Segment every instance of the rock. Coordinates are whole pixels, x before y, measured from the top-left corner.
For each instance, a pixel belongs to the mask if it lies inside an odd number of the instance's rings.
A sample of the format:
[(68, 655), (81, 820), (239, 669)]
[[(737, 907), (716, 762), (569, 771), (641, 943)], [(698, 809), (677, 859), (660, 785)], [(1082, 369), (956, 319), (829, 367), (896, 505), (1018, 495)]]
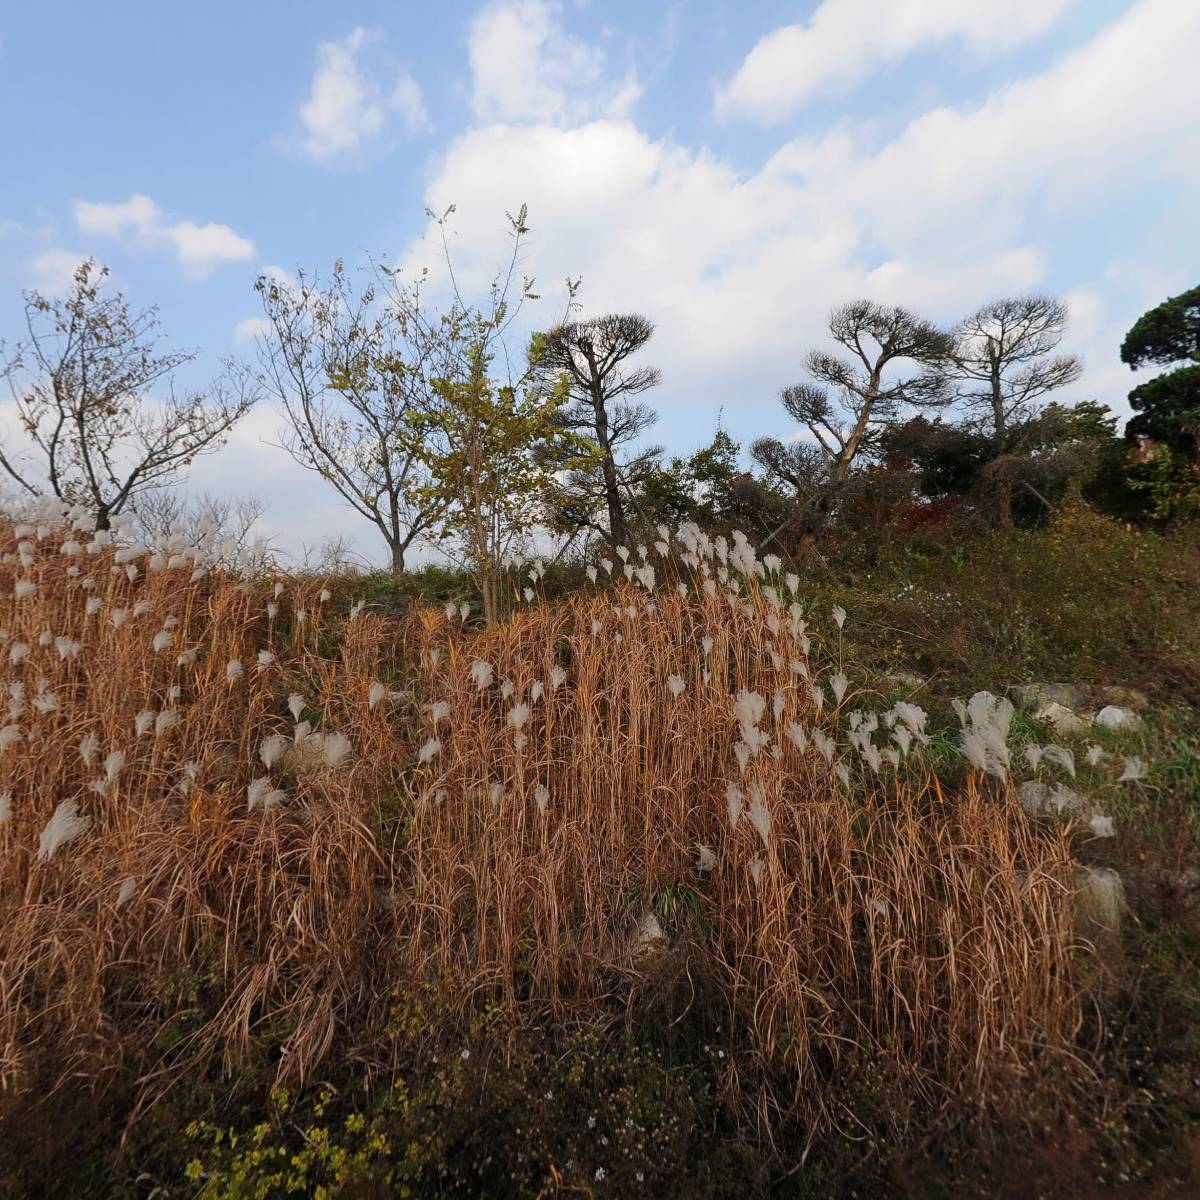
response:
[(631, 938), (630, 953), (635, 962), (644, 964), (648, 960), (656, 958), (667, 947), (667, 938), (655, 914), (648, 910), (642, 917)]
[(1015, 702), (1022, 707), (1035, 710), (1050, 704), (1057, 704), (1070, 709), (1079, 707), (1086, 702), (1085, 690), (1080, 686), (1058, 683), (1035, 683), (1026, 685), (1013, 685), (1008, 688), (1008, 693)]
[(1039, 720), (1043, 720), (1050, 724), (1059, 734), (1067, 735), (1084, 731), (1087, 727), (1087, 722), (1072, 709), (1054, 700), (1044, 704), (1037, 709), (1035, 715)]
[(921, 676), (915, 673), (907, 671), (896, 671), (884, 676), (884, 681), (897, 690), (910, 691), (924, 687), (927, 681)]
[(1103, 708), (1093, 716), (1092, 723), (1108, 729), (1136, 729), (1142, 725), (1142, 718), (1131, 709), (1110, 704)]
[(1090, 809), (1090, 804), (1084, 796), (1060, 783), (1051, 785), (1039, 780), (1029, 780), (1019, 784), (1018, 793), (1025, 812), (1031, 816), (1081, 816)]
[(1119, 686), (1105, 686), (1096, 689), (1097, 698), (1105, 704), (1125, 707), (1137, 710), (1146, 710), (1149, 706), (1149, 699), (1144, 693), (1136, 689)]
[(1095, 940), (1098, 935), (1114, 935), (1119, 931), (1122, 919), (1127, 907), (1123, 882), (1118, 872), (1111, 868), (1085, 866), (1077, 869), (1075, 908), (1077, 921), (1081, 932)]

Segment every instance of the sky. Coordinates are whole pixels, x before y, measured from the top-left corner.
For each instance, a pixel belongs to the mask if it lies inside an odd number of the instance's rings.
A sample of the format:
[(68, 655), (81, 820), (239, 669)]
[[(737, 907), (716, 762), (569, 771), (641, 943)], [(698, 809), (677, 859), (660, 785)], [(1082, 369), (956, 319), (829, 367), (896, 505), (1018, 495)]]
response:
[[(1133, 378), (1116, 357), (1123, 333), (1144, 309), (1198, 282), (1200, 259), (1200, 4), (1193, 0), (677, 0), (497, 0), (491, 3), (283, 2), (179, 4), (44, 0), (0, 8), (0, 339), (12, 344), (22, 333), (22, 290), (60, 292), (80, 258), (95, 256), (136, 308), (157, 305), (170, 344), (199, 351), (197, 382), (229, 355), (253, 362), (262, 316), (253, 280), (381, 259), (413, 269), (439, 261), (426, 210), (455, 205), (451, 249), (466, 287), (485, 287), (507, 251), (505, 214), (528, 204), (530, 232), (523, 265), (544, 298), (529, 319), (549, 324), (562, 310), (563, 279), (580, 277), (583, 312), (640, 311), (658, 325), (643, 358), (662, 370), (653, 440), (680, 454), (707, 443), (718, 421), (739, 440), (796, 433), (778, 403), (835, 304), (862, 297), (903, 305), (946, 324), (993, 297), (1038, 289), (1062, 296), (1072, 311), (1066, 349), (1082, 356), (1085, 372), (1062, 400), (1098, 399), (1123, 415)], [(382, 549), (368, 526), (279, 448), (280, 415), (266, 402), (242, 422), (223, 451), (197, 462), (188, 487), (217, 494), (258, 496), (268, 506), (259, 527), (292, 554), (339, 533), (377, 562)], [(0, 436), (14, 438), (10, 401), (0, 393)]]

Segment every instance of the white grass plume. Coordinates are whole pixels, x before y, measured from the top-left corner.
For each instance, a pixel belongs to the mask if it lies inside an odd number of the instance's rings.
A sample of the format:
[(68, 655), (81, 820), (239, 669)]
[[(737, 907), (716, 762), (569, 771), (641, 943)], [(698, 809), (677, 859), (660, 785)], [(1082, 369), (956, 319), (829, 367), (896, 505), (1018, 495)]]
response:
[(50, 820), (42, 830), (39, 836), (39, 848), (37, 857), (38, 861), (49, 861), (61, 847), (79, 837), (90, 828), (92, 821), (88, 815), (80, 815), (78, 802), (69, 798), (59, 803)]
[(272, 735), (263, 740), (259, 747), (259, 756), (265, 768), (269, 770), (277, 763), (286, 750), (290, 740), (283, 735)]
[(727, 815), (731, 828), (735, 828), (743, 810), (743, 797), (739, 788), (732, 782), (726, 786), (725, 796)]
[(748, 818), (763, 841), (764, 847), (768, 844), (771, 828), (771, 819), (769, 811), (766, 807), (762, 793), (757, 783), (751, 782), (748, 786), (748, 791), (750, 802), (747, 813)]

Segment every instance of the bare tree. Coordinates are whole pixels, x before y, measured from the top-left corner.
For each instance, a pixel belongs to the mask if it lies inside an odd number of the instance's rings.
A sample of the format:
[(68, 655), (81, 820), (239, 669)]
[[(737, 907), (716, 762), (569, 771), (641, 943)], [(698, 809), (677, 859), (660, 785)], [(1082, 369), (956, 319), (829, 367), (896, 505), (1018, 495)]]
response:
[[(388, 546), (392, 571), (403, 571), (408, 548), (435, 525), (441, 505), (431, 500), (418, 437), (414, 435), (413, 416), (429, 402), (427, 357), (436, 345), (435, 330), (420, 324), (420, 284), (404, 285), (387, 268), (375, 268), (365, 288), (355, 289), (339, 260), (328, 283), (301, 274), (295, 289), (263, 276), (256, 282), (272, 329), (262, 343), (260, 356), (270, 391), (280, 400), (288, 425), (282, 436), (283, 445), (298, 463), (323, 478), (357, 512), (376, 526)], [(376, 303), (377, 282), (386, 294), (387, 303)]]
[(564, 322), (548, 332), (540, 346), (539, 372), (546, 381), (565, 380), (569, 401), (561, 417), (565, 429), (585, 433), (596, 444), (595, 468), (581, 467), (570, 473), (563, 503), (584, 522), (597, 500), (607, 515), (607, 534), (616, 544), (628, 541), (628, 522), (622, 488), (628, 489), (657, 451), (650, 448), (625, 465), (617, 461), (618, 450), (634, 441), (658, 420), (650, 406), (630, 400), (662, 382), (660, 371), (652, 366), (631, 366), (627, 361), (645, 346), (655, 331), (653, 323), (638, 314), (612, 314), (588, 320)]
[[(879, 432), (905, 409), (938, 406), (949, 400), (944, 367), (953, 344), (949, 335), (929, 322), (899, 307), (890, 307), (859, 300), (835, 309), (829, 319), (830, 336), (850, 353), (850, 359), (814, 349), (805, 359), (806, 370), (816, 382), (792, 385), (782, 390), (781, 399), (785, 410), (811, 433), (826, 461), (826, 489), (835, 491), (845, 480), (856, 457), (872, 446)], [(785, 462), (781, 442), (769, 447), (761, 443), (756, 458)], [(896, 370), (903, 363), (911, 364), (907, 371)]]
[(1082, 368), (1079, 359), (1071, 355), (1052, 355), (1065, 334), (1068, 318), (1067, 306), (1051, 296), (1034, 294), (994, 300), (961, 321), (954, 330), (953, 369), (959, 381), (959, 397), (971, 422), (991, 441), (995, 453), (1003, 452), (1015, 427), (1028, 423), (1035, 413), (1035, 402), (1041, 397), (1078, 379)]
[(252, 406), (258, 391), (246, 370), (229, 361), (224, 374), (204, 392), (175, 392), (172, 376), (195, 357), (193, 353), (159, 351), (157, 308), (134, 313), (121, 293), (102, 294), (107, 271), (90, 260), (80, 264), (66, 299), (49, 299), (35, 292), (25, 293), (26, 337), (3, 362), (3, 371), (32, 455), (0, 449), (0, 466), (29, 495), (51, 494), (68, 503), (85, 505), (95, 513), (97, 528), (103, 529), (139, 495), (174, 482), (198, 455), (218, 448), (233, 424)]
[(161, 543), (173, 536), (180, 536), (191, 546), (208, 539), (244, 546), (254, 540), (251, 536), (253, 527), (266, 511), (266, 504), (256, 496), (220, 497), (205, 493), (191, 497), (178, 490), (161, 490), (147, 493), (137, 498), (133, 507), (136, 525), (146, 542)]
[(804, 441), (785, 442), (776, 438), (764, 437), (755, 440), (750, 447), (750, 455), (761, 468), (770, 482), (787, 488), (801, 504), (812, 505), (828, 478), (828, 460), (818, 446)]

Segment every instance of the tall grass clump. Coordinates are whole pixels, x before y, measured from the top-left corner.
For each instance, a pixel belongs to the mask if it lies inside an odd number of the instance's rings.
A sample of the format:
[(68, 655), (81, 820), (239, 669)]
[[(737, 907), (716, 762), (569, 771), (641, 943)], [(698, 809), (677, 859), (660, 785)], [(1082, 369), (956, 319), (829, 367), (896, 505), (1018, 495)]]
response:
[(423, 997), (418, 1042), (464, 1044), (487, 1012), (490, 1027), (552, 1032), (585, 1025), (698, 1028), (721, 1053), (723, 1090), (738, 1118), (769, 1133), (778, 1121), (799, 1120), (810, 1134), (850, 1118), (856, 1079), (885, 1088), (895, 1114), (1029, 1078), (1067, 1052), (1081, 1016), (1072, 970), (1071, 862), (1064, 834), (1025, 819), (1007, 776), (1002, 732), (983, 721), (978, 767), (950, 792), (923, 759), (925, 714), (913, 704), (888, 704), (840, 650), (855, 614), (805, 611), (796, 580), (745, 543), (663, 531), (654, 570), (644, 547), (603, 563), (594, 583), (555, 602), (532, 602), (492, 628), (473, 629), (452, 606), (388, 618), (334, 601), (324, 579), (244, 577), (192, 548), (131, 546), (57, 513), (0, 527), (0, 659), (5, 677), (0, 822), (0, 1116), (62, 1088), (102, 1090), (132, 1068), (146, 1104), (188, 1075), (234, 1071), (268, 1046), (275, 1079), (303, 1087), (336, 1060), (385, 1087), (401, 1069), (394, 1033), (397, 997)]

